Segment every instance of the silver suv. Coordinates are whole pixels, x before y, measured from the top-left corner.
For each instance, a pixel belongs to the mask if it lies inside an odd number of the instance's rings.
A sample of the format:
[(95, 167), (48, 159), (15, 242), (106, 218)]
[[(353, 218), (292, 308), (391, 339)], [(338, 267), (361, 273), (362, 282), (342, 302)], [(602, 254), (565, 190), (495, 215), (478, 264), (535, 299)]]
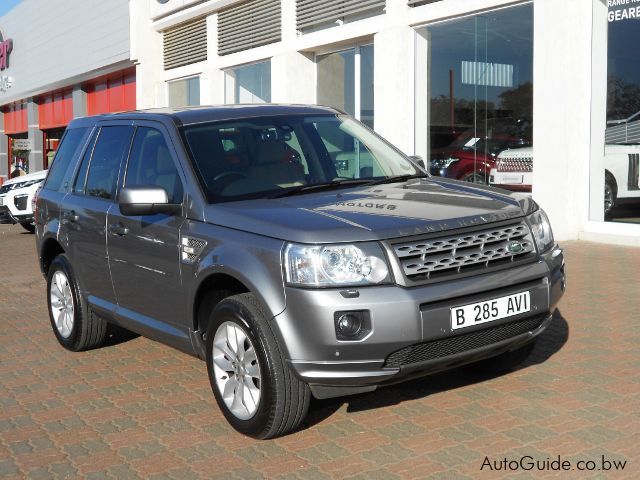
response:
[(298, 428), (305, 417), (311, 396), (325, 398), (372, 391), (381, 386), (482, 360), (483, 368), (509, 368), (526, 358), (536, 337), (548, 326), (565, 286), (564, 260), (544, 212), (531, 199), (497, 189), (429, 176), (420, 166), (363, 125), (338, 111), (322, 107), (263, 105), (138, 112), (77, 119), (69, 125), (36, 203), (35, 220), (40, 264), (47, 281), (47, 296), (52, 329), (60, 344), (73, 352), (97, 347), (105, 340), (108, 324), (115, 324), (205, 360), (213, 393), (230, 424), (240, 432), (259, 438), (279, 436)]

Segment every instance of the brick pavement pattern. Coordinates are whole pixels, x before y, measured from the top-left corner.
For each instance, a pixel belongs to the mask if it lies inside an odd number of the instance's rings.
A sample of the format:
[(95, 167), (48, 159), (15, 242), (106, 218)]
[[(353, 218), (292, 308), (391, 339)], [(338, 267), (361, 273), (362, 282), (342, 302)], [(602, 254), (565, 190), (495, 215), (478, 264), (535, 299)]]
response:
[[(258, 442), (236, 433), (227, 425), (211, 394), (204, 362), (144, 338), (117, 334), (108, 347), (83, 353), (70, 353), (58, 345), (51, 331), (46, 307), (45, 284), (37, 266), (33, 237), (17, 226), (0, 227), (0, 478), (190, 478), (371, 479), (420, 478), (529, 478), (545, 476), (568, 478), (640, 478), (640, 249), (575, 242), (565, 244), (569, 287), (551, 327), (541, 336), (532, 356), (521, 369), (495, 377), (466, 368), (425, 378), (354, 397), (313, 402), (303, 430), (277, 440)], [(627, 460), (623, 472), (571, 472), (480, 471), (483, 460), (519, 459), (523, 454), (542, 460), (560, 455), (569, 460)]]

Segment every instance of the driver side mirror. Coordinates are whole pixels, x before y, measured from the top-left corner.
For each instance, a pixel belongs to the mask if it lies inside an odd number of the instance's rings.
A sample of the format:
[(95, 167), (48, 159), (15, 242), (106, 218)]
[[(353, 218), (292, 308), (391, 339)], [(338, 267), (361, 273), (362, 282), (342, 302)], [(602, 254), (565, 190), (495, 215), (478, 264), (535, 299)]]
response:
[(167, 192), (164, 188), (155, 186), (137, 186), (122, 189), (119, 196), (119, 207), (122, 214), (126, 216), (141, 216), (152, 215), (161, 213), (170, 214), (175, 214), (180, 211), (181, 205), (177, 204), (170, 204), (168, 201), (168, 196)]
[(409, 159), (425, 170), (426, 170), (426, 165), (424, 160), (421, 156), (417, 155), (412, 155), (414, 156), (409, 156)]

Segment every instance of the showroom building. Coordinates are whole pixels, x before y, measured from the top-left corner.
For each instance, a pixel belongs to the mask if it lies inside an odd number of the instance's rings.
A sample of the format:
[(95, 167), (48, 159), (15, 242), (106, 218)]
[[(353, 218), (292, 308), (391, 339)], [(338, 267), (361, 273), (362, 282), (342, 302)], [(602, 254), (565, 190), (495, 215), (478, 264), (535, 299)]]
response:
[(0, 19), (0, 178), (14, 177), (47, 168), (52, 159), (65, 127), (75, 117), (114, 111), (136, 109), (135, 67), (130, 58), (129, 0), (84, 0), (80, 2), (72, 0), (28, 0), (20, 3)]
[[(640, 181), (640, 66), (635, 55), (640, 38), (640, 0), (323, 0), (84, 0), (26, 0), (0, 19), (0, 178), (47, 168), (65, 126), (73, 117), (141, 108), (254, 102), (315, 103), (337, 107), (363, 121), (408, 154), (421, 156), (434, 172), (476, 181), (506, 178), (514, 189), (529, 191), (548, 212), (559, 240), (581, 239), (640, 245)], [(605, 197), (617, 207), (606, 212)]]
[[(137, 102), (139, 108), (253, 102), (316, 103), (337, 107), (365, 122), (408, 154), (422, 156), (428, 163), (442, 168), (452, 161), (461, 166), (463, 157), (477, 169), (480, 164), (492, 162), (524, 190), (532, 190), (534, 198), (549, 212), (558, 240), (581, 239), (640, 245), (640, 206), (632, 200), (640, 197), (638, 154), (640, 137), (640, 70), (634, 54), (640, 37), (639, 1), (615, 2), (600, 0), (339, 0), (140, 0), (131, 2), (132, 30), (132, 57), (137, 63)], [(610, 202), (612, 191), (618, 207), (606, 213), (605, 194)], [(498, 162), (505, 151), (516, 153), (510, 161)], [(488, 167), (481, 178), (488, 180)]]

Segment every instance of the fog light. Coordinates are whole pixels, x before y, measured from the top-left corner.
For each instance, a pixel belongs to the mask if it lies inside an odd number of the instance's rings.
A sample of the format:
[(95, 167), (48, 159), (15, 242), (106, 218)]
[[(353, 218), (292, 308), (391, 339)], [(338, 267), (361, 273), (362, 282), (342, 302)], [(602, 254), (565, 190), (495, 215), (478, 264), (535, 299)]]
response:
[(371, 330), (371, 324), (368, 311), (351, 311), (347, 312), (336, 312), (334, 316), (335, 329), (336, 333), (336, 339), (344, 341), (356, 341), (365, 338)]
[(357, 335), (361, 329), (361, 320), (357, 317), (353, 315), (349, 314), (342, 314), (338, 320), (338, 329), (341, 334), (346, 337), (352, 337)]

